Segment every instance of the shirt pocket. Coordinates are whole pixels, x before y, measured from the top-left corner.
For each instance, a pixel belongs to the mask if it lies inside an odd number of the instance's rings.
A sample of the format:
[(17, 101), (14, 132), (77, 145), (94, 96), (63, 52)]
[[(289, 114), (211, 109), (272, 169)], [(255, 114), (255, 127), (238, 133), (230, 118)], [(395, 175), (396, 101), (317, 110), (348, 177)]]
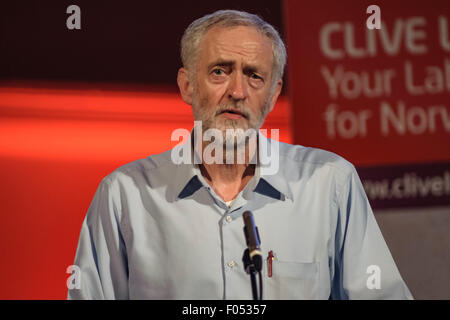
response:
[(296, 262), (283, 262), (276, 259), (272, 261), (272, 276), (268, 278), (267, 266), (265, 263), (265, 271), (263, 271), (263, 299), (271, 300), (280, 299), (290, 299), (307, 300), (318, 299), (319, 287), (319, 263), (317, 262), (306, 263)]

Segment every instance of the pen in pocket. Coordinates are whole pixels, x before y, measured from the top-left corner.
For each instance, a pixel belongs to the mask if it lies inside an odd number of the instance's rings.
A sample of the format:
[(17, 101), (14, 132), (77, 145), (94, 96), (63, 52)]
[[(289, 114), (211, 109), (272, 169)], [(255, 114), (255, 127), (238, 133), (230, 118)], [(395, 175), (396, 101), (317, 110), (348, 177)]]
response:
[(268, 277), (272, 277), (272, 263), (274, 259), (273, 251), (271, 250), (270, 250), (267, 258), (268, 272)]

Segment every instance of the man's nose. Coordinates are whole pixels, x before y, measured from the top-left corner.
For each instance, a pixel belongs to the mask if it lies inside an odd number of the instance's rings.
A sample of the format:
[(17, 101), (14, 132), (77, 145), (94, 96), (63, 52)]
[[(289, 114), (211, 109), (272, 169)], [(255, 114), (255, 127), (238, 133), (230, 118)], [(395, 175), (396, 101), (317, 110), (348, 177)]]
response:
[(230, 98), (234, 99), (235, 100), (242, 100), (246, 98), (247, 96), (247, 89), (244, 75), (241, 73), (236, 73), (232, 79), (230, 83), (229, 92)]

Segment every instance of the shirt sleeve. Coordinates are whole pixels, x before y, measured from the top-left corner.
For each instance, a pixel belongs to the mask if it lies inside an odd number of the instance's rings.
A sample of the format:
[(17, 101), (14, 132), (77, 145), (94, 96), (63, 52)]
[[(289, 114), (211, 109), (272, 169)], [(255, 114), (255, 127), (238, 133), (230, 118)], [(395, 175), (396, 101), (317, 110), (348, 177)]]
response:
[(80, 269), (79, 276), (79, 286), (68, 290), (68, 299), (128, 299), (129, 295), (128, 290), (128, 272), (126, 250), (120, 227), (120, 203), (117, 203), (117, 199), (120, 199), (118, 185), (116, 188), (106, 177), (100, 184), (90, 205), (82, 226), (74, 263)]
[(339, 212), (336, 234), (335, 270), (331, 295), (331, 299), (413, 299), (412, 295), (401, 277), (376, 221), (363, 187), (355, 168), (350, 164), (350, 171), (342, 184), (337, 186), (337, 197)]

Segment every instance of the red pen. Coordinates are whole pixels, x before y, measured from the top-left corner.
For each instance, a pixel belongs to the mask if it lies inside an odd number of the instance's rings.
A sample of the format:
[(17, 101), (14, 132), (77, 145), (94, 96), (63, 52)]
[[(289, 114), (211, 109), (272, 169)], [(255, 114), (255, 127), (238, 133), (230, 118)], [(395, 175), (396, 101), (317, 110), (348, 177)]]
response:
[(268, 270), (268, 277), (272, 277), (272, 262), (274, 258), (273, 252), (274, 251), (270, 250), (267, 258)]

